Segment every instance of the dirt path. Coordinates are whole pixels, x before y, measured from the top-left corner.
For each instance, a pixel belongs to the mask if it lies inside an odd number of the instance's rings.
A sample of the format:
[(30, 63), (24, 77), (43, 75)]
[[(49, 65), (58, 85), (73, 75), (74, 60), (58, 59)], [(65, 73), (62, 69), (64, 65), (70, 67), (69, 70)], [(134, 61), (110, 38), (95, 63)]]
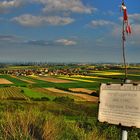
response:
[(69, 94), (72, 95), (80, 97), (86, 100), (87, 101), (96, 102), (97, 104), (98, 100), (98, 97), (96, 97), (84, 94), (79, 93), (75, 93), (61, 90), (60, 89), (52, 88), (45, 88), (48, 90), (52, 92), (61, 93)]

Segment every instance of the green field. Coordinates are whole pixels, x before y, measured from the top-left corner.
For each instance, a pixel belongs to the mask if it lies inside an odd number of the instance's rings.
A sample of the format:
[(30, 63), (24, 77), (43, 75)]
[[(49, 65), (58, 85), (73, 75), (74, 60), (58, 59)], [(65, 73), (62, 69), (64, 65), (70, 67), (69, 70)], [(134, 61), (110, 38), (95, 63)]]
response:
[[(23, 87), (21, 86), (25, 87), (28, 83), (26, 82), (22, 82), (24, 81), (11, 77), (13, 76), (7, 75), (0, 75), (0, 78), (3, 78), (8, 80), (12, 82), (13, 82), (14, 87), (15, 86), (18, 86)], [(0, 85), (0, 87), (7, 86), (9, 85)], [(10, 84), (9, 86), (11, 86)]]
[[(121, 70), (117, 70), (105, 70), (95, 71), (91, 70), (86, 76), (81, 74), (73, 75), (67, 75), (45, 76), (45, 78), (49, 77), (60, 79), (69, 80), (73, 82), (67, 83), (62, 83), (50, 82), (38, 79), (39, 76), (22, 76), (14, 77), (10, 75), (0, 75), (0, 77), (8, 80), (12, 82), (12, 85), (8, 85), (0, 84), (0, 123), (1, 121), (0, 130), (0, 139), (4, 139), (6, 140), (13, 139), (17, 140), (22, 139), (26, 139), (30, 140), (34, 139), (39, 140), (75, 140), (116, 140), (120, 139), (121, 135), (121, 128), (118, 126), (111, 125), (104, 123), (99, 123), (97, 119), (98, 113), (98, 104), (93, 102), (88, 102), (80, 97), (75, 96), (74, 94), (58, 93), (47, 90), (47, 88), (55, 88), (60, 89), (66, 91), (70, 88), (83, 88), (92, 90), (99, 91), (100, 83), (121, 83), (124, 76)], [(129, 131), (129, 140), (140, 140), (140, 130), (132, 127)], [(128, 78), (132, 80), (132, 82), (140, 82), (140, 72), (132, 69), (128, 75)], [(28, 80), (34, 82), (32, 83), (28, 82)], [(95, 95), (89, 95), (90, 97)]]

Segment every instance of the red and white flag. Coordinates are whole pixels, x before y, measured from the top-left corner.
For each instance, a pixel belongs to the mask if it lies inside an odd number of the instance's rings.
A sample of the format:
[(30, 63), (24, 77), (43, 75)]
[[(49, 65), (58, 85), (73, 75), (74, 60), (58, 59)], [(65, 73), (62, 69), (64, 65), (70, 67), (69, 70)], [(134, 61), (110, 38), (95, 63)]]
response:
[(127, 9), (124, 3), (122, 3), (123, 16), (123, 19), (126, 23), (128, 20), (128, 18)]
[(131, 32), (131, 27), (128, 23), (128, 25), (126, 25), (126, 32), (127, 34), (131, 34), (132, 30)]
[(124, 33), (125, 31), (128, 35), (132, 33), (131, 27), (128, 21), (128, 17), (127, 8), (124, 3), (123, 1), (121, 8), (123, 12), (123, 20), (125, 25), (125, 29)]

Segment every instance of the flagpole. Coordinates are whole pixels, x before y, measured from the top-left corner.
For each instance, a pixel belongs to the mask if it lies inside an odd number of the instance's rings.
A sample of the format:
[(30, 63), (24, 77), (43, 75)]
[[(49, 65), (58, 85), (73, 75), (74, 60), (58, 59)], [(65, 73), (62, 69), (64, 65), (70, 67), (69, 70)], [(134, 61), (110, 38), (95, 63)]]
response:
[(124, 30), (125, 26), (125, 23), (123, 18), (123, 22), (122, 33), (122, 44), (123, 56), (123, 60), (125, 71), (125, 77), (124, 82), (127, 78), (127, 66), (126, 62), (125, 49), (125, 28)]
[[(126, 63), (125, 50), (125, 36), (124, 23), (124, 19), (123, 21), (123, 25), (122, 38), (122, 44), (123, 54), (123, 58), (125, 70), (125, 76), (124, 83), (127, 83), (127, 67)], [(120, 139), (125, 140), (127, 140), (128, 136), (128, 133), (125, 127), (122, 126), (122, 138)]]
[[(123, 56), (123, 60), (125, 71), (125, 77), (124, 82), (127, 83), (127, 66), (126, 62), (125, 49), (125, 43), (126, 39), (125, 34), (125, 22), (123, 17), (122, 31), (122, 46)], [(128, 133), (125, 127), (122, 127), (122, 140), (127, 140), (128, 137)], [(124, 0), (122, 0), (122, 3), (124, 3)]]

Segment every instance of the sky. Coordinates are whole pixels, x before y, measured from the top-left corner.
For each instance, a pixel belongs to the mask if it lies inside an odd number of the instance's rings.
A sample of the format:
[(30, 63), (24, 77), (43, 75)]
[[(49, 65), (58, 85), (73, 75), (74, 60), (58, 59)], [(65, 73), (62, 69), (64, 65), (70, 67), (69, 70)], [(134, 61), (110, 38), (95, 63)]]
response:
[[(121, 33), (122, 25), (122, 13), (120, 9), (121, 0), (109, 0), (105, 1), (95, 0), (0, 0), (0, 62), (82, 62), (84, 63), (89, 62), (93, 63), (104, 62), (112, 62), (119, 63), (123, 62), (122, 57)], [(125, 0), (125, 4), (126, 4), (129, 15), (129, 22), (131, 26), (132, 30), (132, 35), (126, 35), (125, 49), (126, 53), (126, 59), (128, 63), (133, 62), (140, 63), (140, 0)]]

